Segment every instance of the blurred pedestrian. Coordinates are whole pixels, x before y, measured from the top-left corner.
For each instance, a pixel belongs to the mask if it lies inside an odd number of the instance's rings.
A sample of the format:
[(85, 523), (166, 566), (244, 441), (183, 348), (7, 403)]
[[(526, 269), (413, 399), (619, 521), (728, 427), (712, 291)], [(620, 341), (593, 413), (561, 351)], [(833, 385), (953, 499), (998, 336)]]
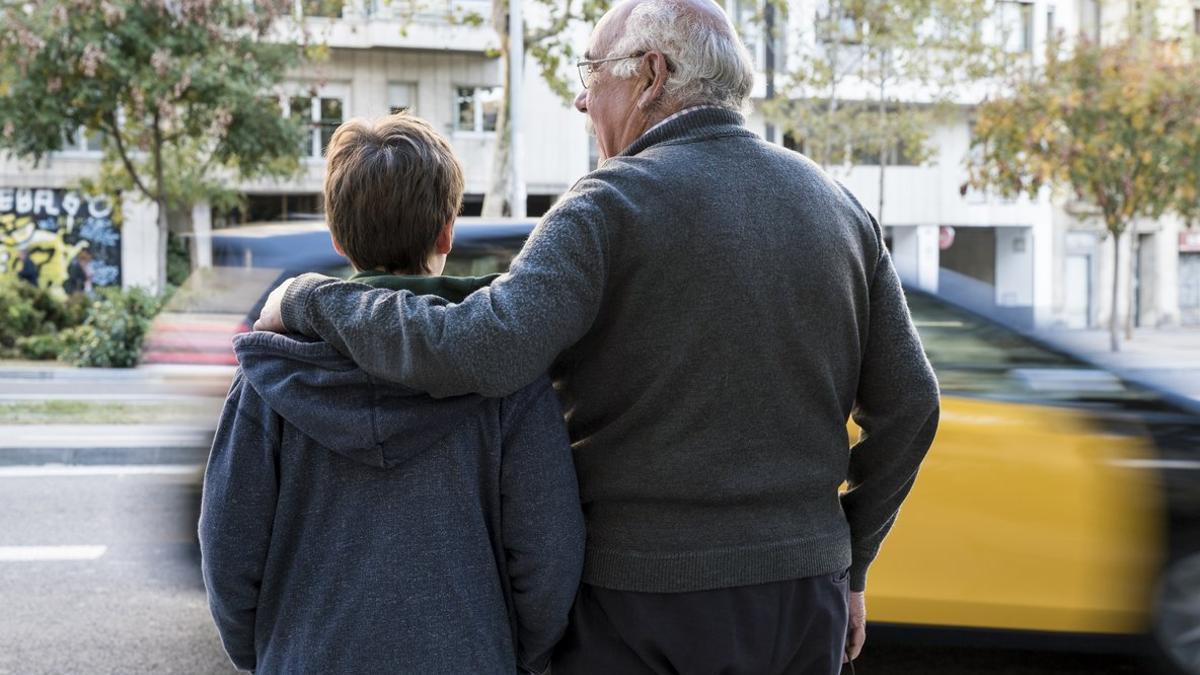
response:
[(69, 264), (67, 271), (67, 278), (64, 284), (64, 291), (69, 294), (80, 293), (92, 294), (93, 288), (93, 278), (94, 274), (92, 269), (93, 257), (89, 249), (83, 247)]
[(39, 274), (39, 270), (37, 265), (31, 258), (27, 250), (21, 249), (18, 254), (19, 258), (18, 263), (18, 278), (34, 286), (38, 286)]
[[(743, 115), (754, 82), (751, 58), (719, 5), (708, 0), (630, 0), (614, 7), (597, 25), (579, 67), (584, 89), (574, 102), (594, 128), (603, 164), (576, 184), (541, 220), (507, 275), (455, 305), (444, 306), (424, 297), (310, 274), (287, 281), (272, 293), (257, 324), (262, 328), (322, 337), (373, 375), (443, 397), (472, 393), (503, 395), (523, 387), (549, 367), (566, 411), (588, 531), (584, 576), (568, 631), (555, 656), (554, 673), (834, 673), (864, 645), (866, 575), (935, 435), (939, 409), (938, 385), (919, 341), (879, 225), (849, 192), (807, 158), (764, 141), (745, 127)], [(851, 415), (864, 432), (851, 447), (846, 429)]]

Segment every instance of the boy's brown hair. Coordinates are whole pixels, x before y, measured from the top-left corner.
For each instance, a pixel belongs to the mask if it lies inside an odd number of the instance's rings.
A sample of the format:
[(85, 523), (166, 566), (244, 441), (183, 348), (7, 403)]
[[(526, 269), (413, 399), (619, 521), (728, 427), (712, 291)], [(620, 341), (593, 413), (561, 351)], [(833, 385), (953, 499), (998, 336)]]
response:
[(333, 134), (327, 150), (327, 169), (324, 190), (326, 217), (331, 234), (354, 266), (360, 270), (383, 270), (394, 273), (423, 274), (430, 272), (427, 262), (441, 229), (454, 218), (461, 208), (464, 182), (462, 169), (449, 144), (429, 123), (402, 111), (374, 122), (353, 119), (341, 125)]

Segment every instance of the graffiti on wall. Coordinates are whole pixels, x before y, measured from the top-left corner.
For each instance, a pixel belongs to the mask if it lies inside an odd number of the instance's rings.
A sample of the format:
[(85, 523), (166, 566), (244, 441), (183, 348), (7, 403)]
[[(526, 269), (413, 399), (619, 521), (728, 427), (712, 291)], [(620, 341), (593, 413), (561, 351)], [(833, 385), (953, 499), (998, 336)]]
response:
[(88, 196), (71, 190), (8, 188), (0, 187), (0, 273), (7, 277), (19, 278), (56, 293), (83, 291), (105, 286), (119, 286), (121, 263), (120, 231), (113, 222), (113, 206), (109, 198)]

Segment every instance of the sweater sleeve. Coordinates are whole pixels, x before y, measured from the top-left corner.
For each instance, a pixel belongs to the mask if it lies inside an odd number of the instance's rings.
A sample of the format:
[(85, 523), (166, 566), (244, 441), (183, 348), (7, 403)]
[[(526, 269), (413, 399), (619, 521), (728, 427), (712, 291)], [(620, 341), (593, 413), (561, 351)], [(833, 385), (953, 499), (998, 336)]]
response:
[(910, 316), (901, 284), (887, 251), (882, 248), (870, 289), (867, 341), (852, 418), (861, 429), (859, 441), (851, 447), (847, 490), (842, 497), (843, 509), (850, 526), (852, 542), (851, 591), (865, 590), (867, 572), (915, 480), (918, 469), (934, 437), (939, 419), (939, 395), (937, 382)]
[(517, 630), (516, 643), (519, 666), (536, 674), (546, 671), (553, 648), (564, 632), (582, 572), (584, 545), (584, 527), (574, 466), (559, 402), (546, 377), (503, 401), (503, 456), (501, 474), (502, 510), (502, 535)]
[(458, 304), (439, 304), (406, 291), (379, 290), (309, 274), (296, 279), (285, 294), (282, 315), (287, 330), (326, 340), (373, 376), (442, 397), (475, 393), (498, 398), (515, 392), (545, 372), (559, 354), (585, 334), (598, 314), (608, 269), (608, 245), (604, 222), (588, 199), (579, 197), (563, 201), (536, 227), (508, 273)]
[(205, 473), (199, 527), (202, 573), (207, 591), (210, 609), (227, 654), (238, 669), (252, 671), (256, 669), (255, 626), (259, 592), (270, 542), (278, 489), (276, 462), (279, 432), (276, 416), (247, 383), (239, 368), (224, 406)]

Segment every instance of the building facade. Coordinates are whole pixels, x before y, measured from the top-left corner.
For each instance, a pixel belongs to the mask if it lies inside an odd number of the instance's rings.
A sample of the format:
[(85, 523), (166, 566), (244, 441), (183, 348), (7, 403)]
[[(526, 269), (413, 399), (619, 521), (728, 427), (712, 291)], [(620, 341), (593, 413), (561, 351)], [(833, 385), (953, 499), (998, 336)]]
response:
[[(1097, 220), (1080, 207), (1050, 198), (1007, 200), (978, 191), (962, 192), (970, 143), (972, 95), (964, 94), (958, 115), (931, 131), (932, 158), (923, 164), (887, 165), (881, 218), (898, 270), (908, 283), (956, 297), (1028, 326), (1085, 328), (1105, 325), (1111, 313), (1111, 281), (1115, 273), (1121, 285), (1117, 304), (1123, 314), (1131, 296), (1138, 325), (1200, 324), (1200, 238), (1173, 219), (1137, 223), (1138, 263), (1134, 274), (1126, 264), (1114, 270), (1112, 248)], [(373, 118), (404, 108), (428, 120), (450, 139), (466, 171), (465, 214), (478, 214), (490, 176), (502, 79), (488, 0), (424, 0), (415, 14), (408, 3), (385, 0), (296, 1), (313, 38), (328, 45), (328, 58), (292, 73), (276, 97), (281, 113), (305, 120), (310, 130), (300, 174), (284, 181), (264, 180), (239, 184), (248, 208), (215, 214), (202, 203), (192, 211), (190, 226), (202, 265), (208, 231), (240, 222), (320, 218), (325, 145), (336, 126), (353, 117)], [(31, 223), (43, 222), (41, 255), (61, 268), (81, 247), (78, 230), (52, 237), (50, 215), (39, 204), (74, 204), (68, 189), (97, 171), (100, 155), (97, 140), (80, 135), (69, 147), (34, 167), (0, 155), (0, 223), (6, 230), (5, 256), (25, 255), (17, 242)], [(538, 215), (596, 163), (595, 143), (585, 132), (583, 116), (549, 90), (532, 62), (526, 64), (524, 171), (531, 215)], [(1126, 29), (1128, 12), (1139, 0), (996, 0), (992, 31), (1006, 48), (1038, 64), (1050, 35), (1111, 41)], [(119, 284), (153, 285), (156, 243), (154, 208), (128, 197), (123, 205), (124, 224), (119, 229), (92, 224), (89, 232), (102, 233), (109, 251), (119, 245)], [(768, 47), (762, 26), (764, 0), (722, 0), (744, 37), (758, 68), (749, 125), (772, 140), (785, 142), (761, 114), (767, 94)], [(780, 77), (810, 31), (814, 16), (828, 8), (824, 0), (791, 0), (788, 13), (780, 13), (772, 63)], [(863, 164), (828, 168), (874, 212), (880, 200), (880, 167)], [(1161, 0), (1155, 18), (1159, 26), (1200, 33), (1200, 0)], [(574, 38), (582, 51), (588, 28), (576, 26)], [(460, 19), (473, 14), (486, 20), (480, 25)]]
[[(929, 132), (933, 158), (921, 165), (887, 165), (883, 191), (883, 222), (898, 270), (908, 283), (954, 297), (1029, 326), (1083, 328), (1106, 325), (1111, 315), (1113, 274), (1120, 281), (1118, 308), (1123, 316), (1132, 296), (1132, 310), (1137, 326), (1200, 324), (1200, 241), (1174, 218), (1136, 224), (1133, 235), (1125, 237), (1121, 269), (1114, 270), (1112, 247), (1098, 218), (1088, 217), (1087, 208), (1043, 195), (1038, 199), (1007, 200), (975, 190), (960, 192), (968, 177), (965, 165), (970, 149), (973, 93), (962, 95), (959, 115)], [(1056, 35), (1068, 41), (1081, 38), (1104, 42), (1119, 39), (1128, 28), (1130, 12), (1144, 4), (1138, 0), (996, 0), (990, 26), (983, 26), (1004, 49), (1035, 65), (1043, 63), (1048, 38)], [(811, 45), (796, 44), (812, 34), (813, 17), (828, 11), (828, 3), (817, 0), (791, 0), (777, 60), (777, 70), (786, 74), (788, 54)], [(1200, 3), (1193, 0), (1160, 0), (1150, 21), (1160, 34), (1200, 35)], [(867, 208), (875, 212), (880, 196), (880, 166), (860, 163), (854, 166), (826, 167), (849, 187)], [(753, 2), (730, 1), (731, 16), (753, 15)], [(757, 109), (750, 122), (766, 136), (769, 125)], [(1123, 262), (1131, 259), (1134, 236), (1139, 244), (1135, 271)], [(767, 96), (761, 85), (756, 91), (756, 104)], [(752, 48), (762, 40), (749, 39)]]

